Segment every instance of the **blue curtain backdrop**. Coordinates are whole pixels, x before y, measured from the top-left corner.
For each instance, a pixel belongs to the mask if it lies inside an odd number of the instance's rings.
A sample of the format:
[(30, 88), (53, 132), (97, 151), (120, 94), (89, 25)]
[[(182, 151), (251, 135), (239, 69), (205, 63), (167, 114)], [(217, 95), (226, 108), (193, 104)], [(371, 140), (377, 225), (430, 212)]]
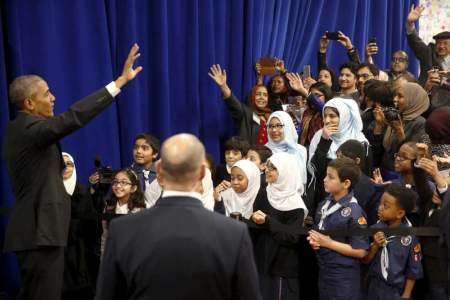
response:
[[(374, 61), (382, 68), (389, 68), (391, 52), (401, 49), (411, 52), (406, 43), (404, 25), (411, 4), (418, 1), (358, 0), (307, 0), (303, 1), (289, 0), (153, 0), (76, 0), (8, 0), (0, 2), (0, 127), (1, 137), (8, 121), (14, 117), (14, 109), (7, 101), (7, 87), (14, 77), (24, 74), (35, 73), (45, 78), (56, 97), (56, 113), (61, 113), (77, 100), (114, 79), (121, 71), (122, 64), (132, 43), (139, 43), (142, 55), (138, 62), (145, 68), (140, 77), (124, 88), (115, 104), (84, 128), (63, 140), (63, 149), (71, 153), (75, 158), (80, 179), (85, 182), (93, 167), (93, 159), (98, 155), (102, 157), (104, 163), (116, 167), (130, 165), (133, 137), (139, 132), (150, 132), (162, 139), (179, 132), (190, 132), (200, 137), (209, 152), (220, 160), (220, 143), (234, 133), (234, 129), (217, 87), (206, 74), (213, 63), (220, 63), (227, 71), (230, 85), (234, 93), (244, 100), (255, 80), (253, 65), (259, 57), (267, 55), (283, 58), (288, 69), (300, 72), (305, 64), (311, 64), (315, 76), (318, 41), (323, 32), (341, 30), (352, 39), (362, 58), (366, 41), (374, 35), (377, 39), (380, 51)], [(0, 289), (13, 293), (19, 286), (18, 272), (12, 255), (2, 255), (0, 263)], [(4, 164), (1, 160), (0, 178), (1, 196), (0, 207), (14, 205)], [(328, 54), (329, 63), (334, 69), (347, 60), (345, 49), (336, 42), (330, 42)], [(0, 242), (2, 247), (6, 218), (0, 215)], [(417, 62), (411, 58), (410, 68), (412, 72), (417, 72)]]

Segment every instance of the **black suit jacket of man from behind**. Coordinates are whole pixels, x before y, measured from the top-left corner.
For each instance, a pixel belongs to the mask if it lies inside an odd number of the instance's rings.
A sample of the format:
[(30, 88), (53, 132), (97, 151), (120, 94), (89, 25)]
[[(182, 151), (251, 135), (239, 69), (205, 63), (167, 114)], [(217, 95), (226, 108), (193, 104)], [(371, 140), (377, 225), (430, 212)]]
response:
[(97, 287), (97, 300), (112, 299), (244, 299), (248, 300), (260, 299), (257, 274), (252, 251), (252, 246), (246, 226), (240, 222), (206, 210), (197, 198), (173, 196), (160, 199), (155, 206), (146, 211), (114, 220), (110, 225), (106, 247)]
[(75, 103), (68, 111), (51, 118), (46, 118), (21, 112), (19, 112), (17, 117), (9, 123), (4, 137), (3, 154), (7, 162), (7, 166), (15, 199), (15, 203), (6, 233), (4, 251), (19, 251), (36, 249), (40, 246), (66, 246), (70, 219), (70, 198), (65, 189), (62, 176), (64, 165), (58, 141), (83, 126), (112, 103), (114, 99), (105, 87), (101, 89)]

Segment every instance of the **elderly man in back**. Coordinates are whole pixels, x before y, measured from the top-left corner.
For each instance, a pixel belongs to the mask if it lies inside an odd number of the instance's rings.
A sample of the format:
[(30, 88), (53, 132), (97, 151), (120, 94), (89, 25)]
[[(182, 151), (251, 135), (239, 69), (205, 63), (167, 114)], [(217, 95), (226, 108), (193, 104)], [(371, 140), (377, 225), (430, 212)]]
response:
[(450, 105), (450, 31), (445, 31), (437, 34), (432, 38), (437, 42), (426, 45), (418, 35), (414, 27), (414, 22), (418, 21), (425, 7), (421, 6), (415, 7), (413, 5), (407, 18), (406, 27), (407, 38), (408, 44), (413, 51), (415, 55), (420, 62), (420, 69), (419, 82), (426, 89), (430, 96), (431, 104), (432, 108), (436, 108)]
[(166, 140), (161, 149), (161, 159), (156, 166), (158, 177), (164, 185), (164, 191), (161, 199), (150, 209), (144, 212), (118, 219), (111, 223), (103, 262), (101, 267), (97, 289), (97, 299), (260, 299), (256, 268), (254, 262), (251, 243), (246, 226), (238, 221), (206, 210), (200, 200), (201, 195), (195, 192), (197, 183), (202, 179), (205, 173), (205, 151), (203, 145), (195, 136), (188, 134), (178, 134)]

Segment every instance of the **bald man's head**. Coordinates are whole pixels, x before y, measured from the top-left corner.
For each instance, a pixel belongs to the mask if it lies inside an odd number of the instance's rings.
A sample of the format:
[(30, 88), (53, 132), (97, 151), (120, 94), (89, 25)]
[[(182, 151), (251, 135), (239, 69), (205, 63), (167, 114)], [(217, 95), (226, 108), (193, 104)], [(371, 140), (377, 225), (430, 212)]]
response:
[(177, 185), (185, 185), (189, 187), (194, 183), (202, 179), (204, 173), (205, 151), (204, 147), (198, 138), (190, 134), (179, 134), (171, 137), (164, 142), (161, 149), (161, 160), (157, 169), (162, 176), (165, 185), (173, 183)]

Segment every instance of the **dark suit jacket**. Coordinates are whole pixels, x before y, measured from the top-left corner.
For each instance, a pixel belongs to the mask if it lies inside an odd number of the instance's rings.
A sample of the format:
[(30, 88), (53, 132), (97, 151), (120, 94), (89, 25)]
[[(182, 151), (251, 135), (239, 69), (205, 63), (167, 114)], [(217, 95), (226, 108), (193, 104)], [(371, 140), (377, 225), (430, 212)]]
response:
[(97, 286), (97, 299), (197, 299), (260, 299), (252, 248), (247, 229), (243, 223), (206, 210), (198, 199), (187, 197), (168, 197), (160, 199), (151, 209), (112, 221), (109, 228), (108, 237)]
[(16, 200), (6, 232), (4, 251), (17, 251), (34, 249), (38, 246), (66, 246), (70, 217), (70, 197), (66, 192), (63, 184), (62, 173), (64, 166), (58, 141), (84, 125), (109, 105), (114, 99), (105, 88), (102, 88), (74, 104), (68, 111), (58, 116), (48, 119), (42, 117), (19, 112), (17, 118), (9, 123), (4, 137), (3, 152), (6, 161), (14, 195)]

